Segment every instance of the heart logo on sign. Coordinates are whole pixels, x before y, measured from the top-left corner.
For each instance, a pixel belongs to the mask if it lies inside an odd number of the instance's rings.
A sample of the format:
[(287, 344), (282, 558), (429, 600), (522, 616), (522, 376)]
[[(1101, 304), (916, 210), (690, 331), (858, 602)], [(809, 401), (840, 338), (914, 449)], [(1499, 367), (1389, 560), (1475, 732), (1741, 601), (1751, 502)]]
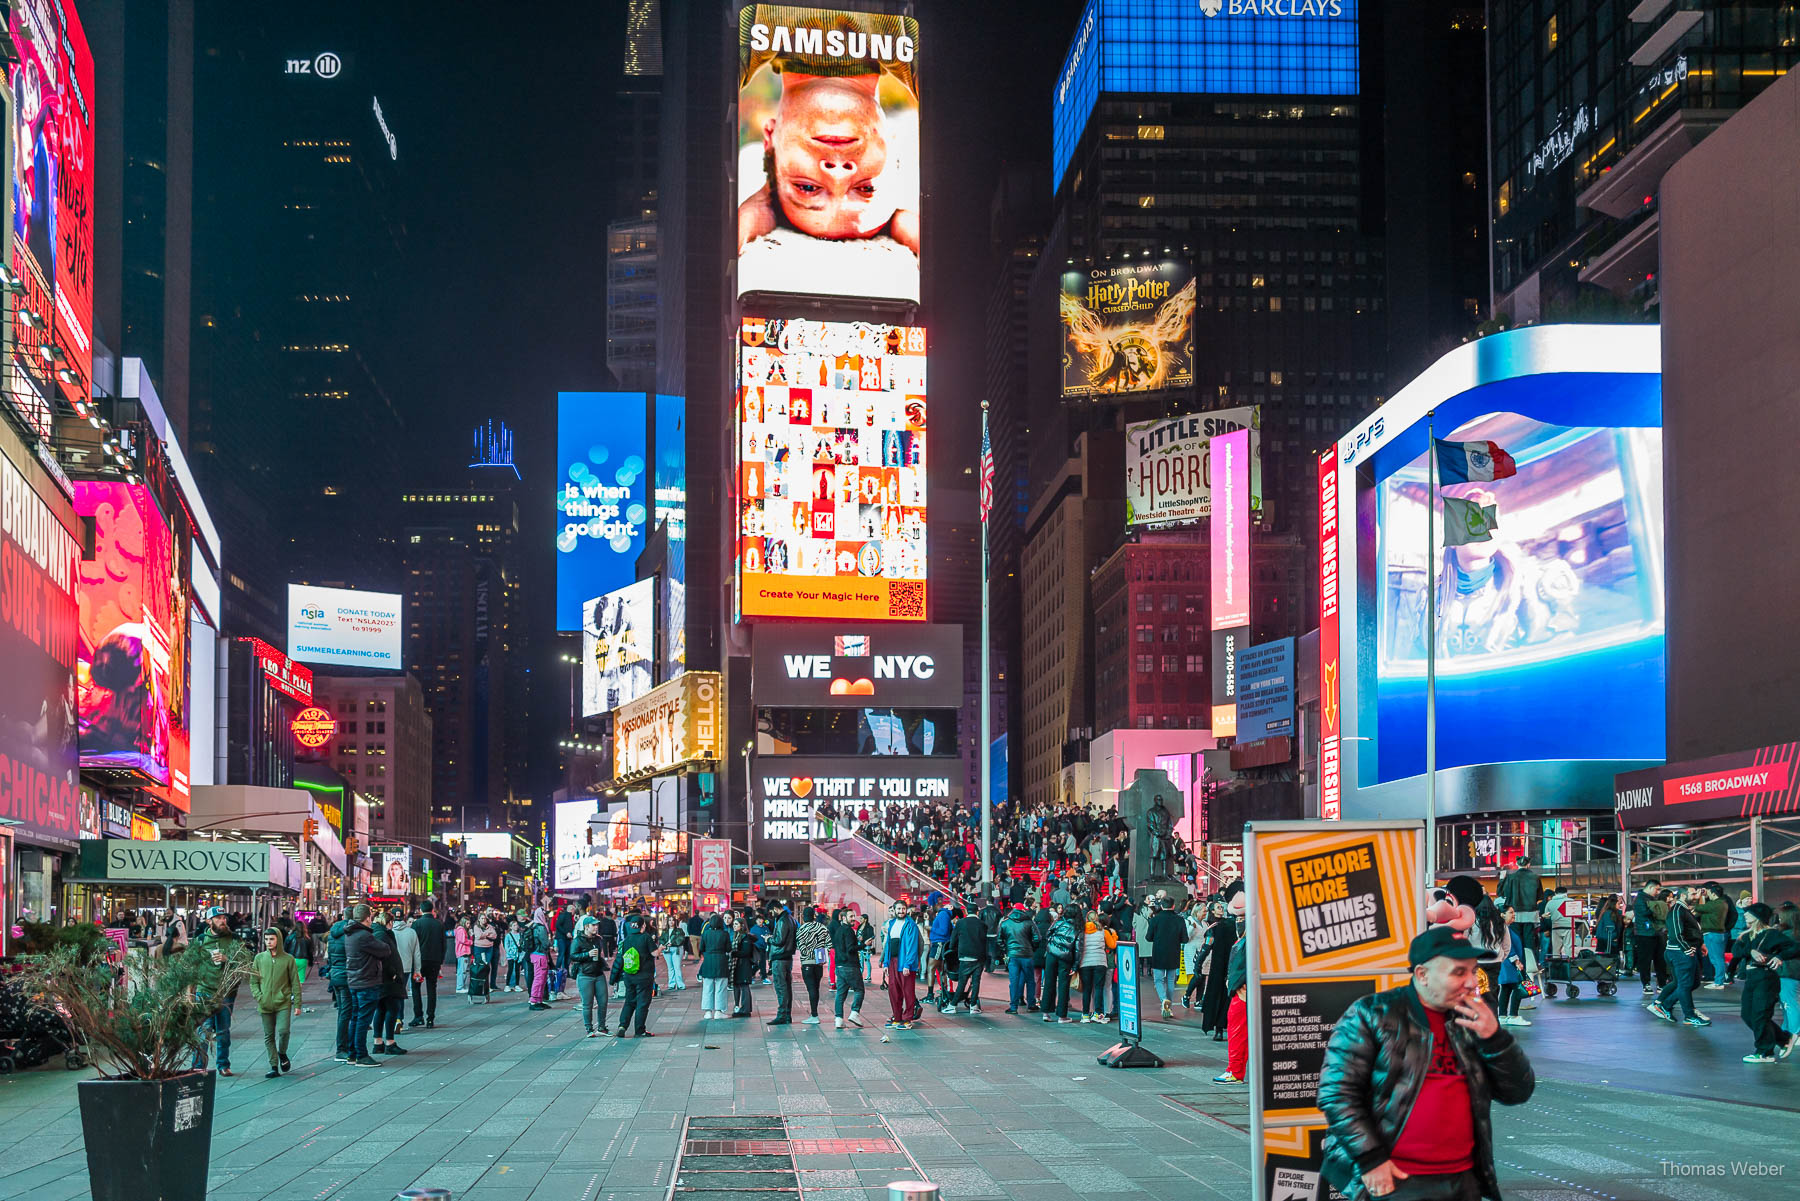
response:
[(831, 695), (874, 695), (875, 689), (872, 680), (865, 678), (860, 678), (854, 681), (843, 678), (834, 678), (831, 682), (829, 691)]
[(802, 797), (809, 795), (812, 790), (814, 782), (813, 777), (797, 777), (791, 779), (790, 784), (795, 795)]

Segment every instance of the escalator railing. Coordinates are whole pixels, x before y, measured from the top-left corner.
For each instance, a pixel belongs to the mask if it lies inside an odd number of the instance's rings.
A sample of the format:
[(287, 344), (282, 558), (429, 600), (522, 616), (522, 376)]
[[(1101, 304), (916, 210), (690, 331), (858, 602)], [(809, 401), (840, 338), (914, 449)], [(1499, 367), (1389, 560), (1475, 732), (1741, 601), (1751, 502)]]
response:
[(935, 894), (949, 896), (953, 903), (971, 911), (968, 901), (943, 884), (859, 835), (831, 839), (819, 839), (811, 842), (811, 859), (816, 902), (828, 908), (849, 904), (874, 917), (886, 912), (895, 901), (903, 899), (918, 903)]

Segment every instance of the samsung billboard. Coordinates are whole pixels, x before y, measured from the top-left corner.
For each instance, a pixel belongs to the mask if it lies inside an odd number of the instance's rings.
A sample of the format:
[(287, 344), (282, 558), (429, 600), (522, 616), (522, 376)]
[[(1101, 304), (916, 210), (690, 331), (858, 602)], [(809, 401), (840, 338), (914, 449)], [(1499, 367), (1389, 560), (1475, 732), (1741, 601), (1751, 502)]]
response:
[[(1075, 24), (1065, 61), (1053, 87), (1053, 187), (1058, 187), (1101, 93), (1327, 96), (1355, 96), (1360, 90), (1357, 0), (1092, 0)], [(1139, 137), (1160, 137), (1161, 126), (1143, 126)]]

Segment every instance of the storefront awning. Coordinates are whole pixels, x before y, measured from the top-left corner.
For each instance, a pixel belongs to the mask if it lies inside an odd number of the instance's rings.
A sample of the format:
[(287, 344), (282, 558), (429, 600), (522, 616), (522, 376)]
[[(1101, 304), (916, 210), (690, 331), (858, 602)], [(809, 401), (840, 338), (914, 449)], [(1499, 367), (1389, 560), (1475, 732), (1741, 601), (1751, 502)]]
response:
[(71, 881), (94, 884), (190, 885), (243, 889), (273, 888), (298, 894), (304, 882), (300, 865), (267, 843), (206, 841), (146, 841), (99, 839), (81, 841), (79, 866)]

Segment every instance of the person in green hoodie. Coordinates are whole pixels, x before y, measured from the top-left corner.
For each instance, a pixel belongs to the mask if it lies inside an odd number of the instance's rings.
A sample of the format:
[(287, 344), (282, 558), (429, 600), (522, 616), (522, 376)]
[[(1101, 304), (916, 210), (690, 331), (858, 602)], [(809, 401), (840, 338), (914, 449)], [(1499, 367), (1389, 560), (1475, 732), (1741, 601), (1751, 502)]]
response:
[(289, 1042), (291, 1018), (300, 1012), (300, 978), (297, 960), (285, 950), (281, 929), (271, 926), (264, 934), (264, 949), (254, 957), (250, 985), (261, 1016), (270, 1069), (265, 1078), (275, 1078), (292, 1069), (286, 1050)]
[(216, 1047), (217, 1069), (221, 1076), (230, 1077), (230, 1028), (240, 975), (236, 969), (248, 955), (247, 949), (231, 928), (225, 909), (215, 906), (205, 911), (206, 926), (190, 943), (185, 953), (197, 966), (196, 994), (200, 1000), (219, 1000), (219, 1007), (201, 1022), (202, 1041), (196, 1046), (194, 1070), (203, 1070), (206, 1065), (206, 1037), (210, 1036)]

